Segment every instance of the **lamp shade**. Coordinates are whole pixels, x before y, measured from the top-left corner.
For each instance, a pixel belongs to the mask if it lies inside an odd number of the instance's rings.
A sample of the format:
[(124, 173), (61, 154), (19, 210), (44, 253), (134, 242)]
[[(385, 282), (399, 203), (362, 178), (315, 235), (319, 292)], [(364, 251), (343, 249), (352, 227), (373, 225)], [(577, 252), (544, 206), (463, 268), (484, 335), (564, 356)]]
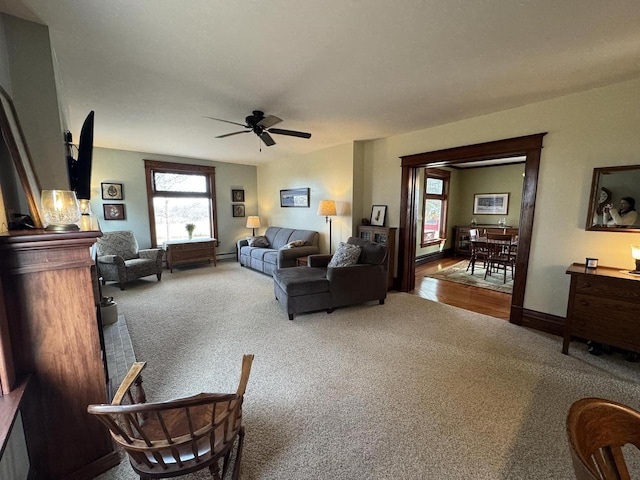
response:
[(319, 203), (317, 214), (321, 216), (333, 216), (337, 215), (335, 200), (321, 200)]
[(75, 192), (67, 190), (43, 190), (41, 194), (41, 199), (43, 219), (47, 229), (52, 230), (78, 230), (77, 224), (81, 218), (80, 207)]
[(261, 227), (260, 220), (259, 216), (247, 216), (246, 228), (252, 228), (252, 229)]

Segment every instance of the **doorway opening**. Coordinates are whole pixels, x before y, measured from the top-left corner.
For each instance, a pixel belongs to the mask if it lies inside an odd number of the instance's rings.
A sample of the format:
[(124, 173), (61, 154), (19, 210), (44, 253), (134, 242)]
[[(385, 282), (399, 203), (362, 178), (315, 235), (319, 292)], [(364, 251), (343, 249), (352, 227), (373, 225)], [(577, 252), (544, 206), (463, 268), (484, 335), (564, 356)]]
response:
[(417, 199), (416, 190), (421, 169), (427, 167), (448, 166), (464, 163), (512, 157), (520, 155), (525, 157), (525, 176), (523, 185), (519, 226), (518, 248), (515, 277), (509, 317), (510, 323), (522, 325), (523, 306), (534, 216), (538, 174), (543, 137), (546, 133), (532, 135), (411, 155), (401, 157), (402, 173), (401, 196), (401, 209), (399, 235), (398, 274), (400, 292), (409, 292), (415, 288), (415, 270), (417, 219)]

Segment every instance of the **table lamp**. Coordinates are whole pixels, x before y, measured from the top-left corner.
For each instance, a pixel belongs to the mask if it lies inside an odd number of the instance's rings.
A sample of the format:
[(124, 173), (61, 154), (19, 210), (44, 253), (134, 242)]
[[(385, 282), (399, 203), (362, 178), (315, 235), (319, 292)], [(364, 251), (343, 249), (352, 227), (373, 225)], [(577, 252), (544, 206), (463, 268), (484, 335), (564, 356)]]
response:
[(255, 236), (255, 229), (261, 227), (259, 216), (247, 216), (246, 228), (251, 228), (252, 230), (252, 236)]
[(325, 216), (325, 222), (329, 224), (329, 254), (333, 253), (332, 252), (332, 221), (331, 216), (337, 215), (335, 200), (321, 200), (319, 203), (317, 214), (321, 216)]

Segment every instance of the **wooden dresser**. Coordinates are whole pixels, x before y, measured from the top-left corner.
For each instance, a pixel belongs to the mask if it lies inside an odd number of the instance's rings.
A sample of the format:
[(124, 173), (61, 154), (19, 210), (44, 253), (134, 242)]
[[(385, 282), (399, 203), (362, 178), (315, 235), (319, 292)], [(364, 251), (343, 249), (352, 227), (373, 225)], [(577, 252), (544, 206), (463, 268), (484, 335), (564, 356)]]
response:
[(635, 352), (640, 354), (640, 276), (627, 273), (628, 269), (605, 267), (587, 269), (584, 264), (573, 263), (565, 272), (571, 276), (571, 282), (562, 353), (567, 354), (570, 341), (574, 337), (590, 340)]
[(388, 248), (389, 252), (388, 281), (388, 290), (393, 289), (393, 283), (395, 267), (395, 247), (396, 227), (368, 226), (358, 226), (358, 235), (360, 238), (382, 244)]
[(174, 266), (185, 264), (189, 264), (201, 262), (214, 262), (214, 266), (217, 265), (216, 258), (216, 239), (210, 238), (199, 239), (172, 241), (164, 242), (163, 247), (166, 252), (166, 266), (172, 272)]

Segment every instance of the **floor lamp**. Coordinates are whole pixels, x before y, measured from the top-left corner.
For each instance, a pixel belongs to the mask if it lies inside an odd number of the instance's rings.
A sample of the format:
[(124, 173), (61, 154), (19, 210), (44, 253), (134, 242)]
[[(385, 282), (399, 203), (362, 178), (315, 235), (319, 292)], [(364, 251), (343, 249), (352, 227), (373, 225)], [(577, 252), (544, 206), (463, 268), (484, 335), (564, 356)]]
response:
[(261, 227), (259, 216), (247, 216), (246, 228), (252, 228), (252, 236), (255, 236), (255, 229)]
[(329, 253), (332, 254), (332, 221), (331, 216), (337, 215), (336, 206), (335, 201), (331, 200), (321, 200), (319, 203), (317, 214), (321, 216), (325, 216), (326, 223), (329, 223)]

